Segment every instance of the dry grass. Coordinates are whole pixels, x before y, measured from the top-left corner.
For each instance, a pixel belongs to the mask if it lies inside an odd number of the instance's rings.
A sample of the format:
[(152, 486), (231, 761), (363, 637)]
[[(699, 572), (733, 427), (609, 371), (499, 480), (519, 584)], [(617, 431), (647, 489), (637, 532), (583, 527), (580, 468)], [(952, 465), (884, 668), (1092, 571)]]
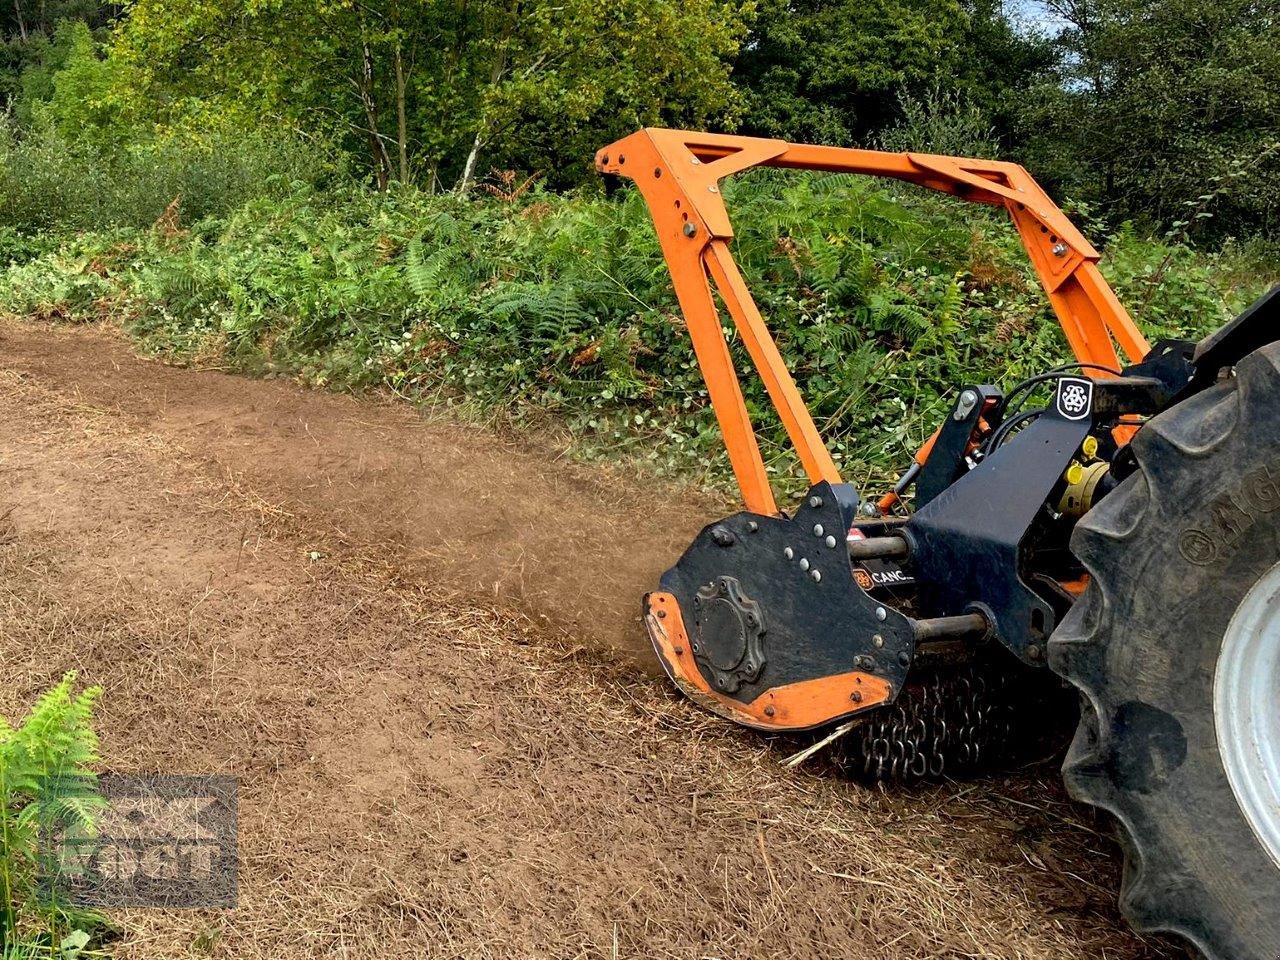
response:
[(218, 468), (203, 451), (37, 379), (0, 375), (0, 470), (14, 531), (0, 551), (0, 657), (6, 665), (0, 712), (10, 717), (68, 666), (106, 687), (100, 724), (110, 767), (119, 772), (231, 773), (241, 778), (242, 904), (232, 913), (125, 911), (121, 957), (427, 956), (444, 958), (625, 957), (1141, 958), (1162, 955), (1124, 930), (1112, 908), (1116, 864), (1112, 846), (1085, 813), (1064, 802), (1049, 771), (901, 792), (862, 789), (815, 768), (784, 769), (789, 744), (771, 744), (698, 713), (656, 681), (635, 678), (611, 656), (548, 637), (529, 618), (493, 610), (386, 549), (351, 536), (345, 520), (299, 513), (274, 489)]

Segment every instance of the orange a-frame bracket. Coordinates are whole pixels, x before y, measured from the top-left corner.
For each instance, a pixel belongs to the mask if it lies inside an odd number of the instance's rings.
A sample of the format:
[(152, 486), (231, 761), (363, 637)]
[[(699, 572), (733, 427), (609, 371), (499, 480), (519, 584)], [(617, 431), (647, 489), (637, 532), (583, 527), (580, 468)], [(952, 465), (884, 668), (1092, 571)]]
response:
[(734, 233), (718, 185), (723, 178), (758, 165), (893, 177), (970, 200), (1006, 207), (1076, 357), (1081, 363), (1118, 368), (1117, 344), (1129, 361), (1138, 362), (1150, 348), (1096, 267), (1099, 254), (1020, 165), (995, 161), (793, 144), (778, 140), (645, 128), (597, 152), (597, 169), (634, 179), (648, 205), (747, 510), (770, 516), (778, 511), (720, 322), (711, 283), (733, 320), (811, 482), (841, 482), (839, 473), (739, 272), (727, 245)]

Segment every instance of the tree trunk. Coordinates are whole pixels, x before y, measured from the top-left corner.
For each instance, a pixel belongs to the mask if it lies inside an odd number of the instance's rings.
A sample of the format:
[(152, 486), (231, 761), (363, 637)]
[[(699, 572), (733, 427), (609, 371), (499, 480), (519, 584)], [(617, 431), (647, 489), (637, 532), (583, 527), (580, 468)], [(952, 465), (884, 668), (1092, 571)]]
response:
[(377, 107), (373, 94), (373, 67), (372, 54), (367, 40), (362, 43), (363, 55), (363, 71), (359, 91), (366, 116), (370, 145), (378, 189), (382, 191), (386, 191), (390, 178), (391, 162), (379, 130)]
[(458, 185), (458, 193), (464, 193), (469, 189), (482, 143), (482, 126), (476, 133), (465, 163), (463, 172)]
[(395, 67), (399, 173), (399, 179), (404, 184), (409, 183), (409, 173), (407, 153), (406, 87), (406, 80), (401, 50), (401, 46), (398, 42), (395, 49), (394, 63)]
[[(479, 152), (483, 144), (483, 135), (485, 128), (485, 118), (482, 106), (476, 133), (464, 167), (463, 173), (457, 187), (458, 193), (465, 193), (469, 188), (473, 178)], [(498, 83), (506, 69), (506, 49), (504, 44), (500, 55), (495, 59), (491, 72), (488, 85), (491, 89)], [(510, 37), (509, 31), (504, 40)]]
[(15, 10), (17, 23), (21, 39), (25, 41), (28, 37), (27, 29), (24, 20), (23, 16), (21, 0), (15, 0)]

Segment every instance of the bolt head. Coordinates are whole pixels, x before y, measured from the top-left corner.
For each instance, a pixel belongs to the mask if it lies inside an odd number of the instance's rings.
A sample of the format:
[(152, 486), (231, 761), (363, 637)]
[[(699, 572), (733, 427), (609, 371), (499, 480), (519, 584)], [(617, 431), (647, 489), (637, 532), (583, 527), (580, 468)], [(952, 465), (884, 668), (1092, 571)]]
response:
[(816, 524), (813, 528), (813, 532), (816, 537), (822, 537), (824, 533), (824, 527), (820, 524)]
[(1052, 247), (1052, 250), (1055, 256), (1062, 257), (1066, 255), (1069, 249), (1065, 243), (1059, 242)]
[(792, 560), (794, 557), (794, 551), (790, 546), (785, 547), (783, 552), (784, 556), (787, 560)]
[(747, 528), (749, 532), (754, 533), (758, 532), (759, 526), (756, 521), (752, 520), (747, 522)]
[(871, 501), (864, 501), (860, 507), (860, 511), (864, 516), (875, 517), (879, 515), (879, 509), (877, 504)]
[(859, 691), (854, 690), (850, 695), (850, 700), (855, 703), (860, 703), (863, 699), (863, 694)]
[(822, 577), (820, 570), (813, 569), (810, 574), (811, 578), (816, 582), (820, 582)]
[(693, 238), (697, 233), (698, 227), (692, 223), (685, 223), (683, 227), (683, 232), (686, 237)]
[(1039, 660), (1042, 655), (1042, 651), (1039, 645), (1035, 644), (1030, 644), (1027, 648), (1027, 654), (1030, 659), (1035, 660)]
[(810, 566), (810, 564), (807, 558), (801, 558), (799, 562), (800, 569), (807, 571)]
[(970, 405), (976, 402), (978, 398), (976, 393), (971, 390), (964, 390), (960, 396), (961, 402), (967, 405)]
[(882, 648), (885, 642), (883, 636), (879, 634), (875, 634), (872, 639), (873, 645), (878, 648)]
[(834, 548), (837, 543), (835, 536), (828, 535), (825, 539), (824, 544), (829, 548)]
[(776, 712), (774, 705), (767, 705), (764, 710), (765, 715), (769, 717), (773, 717)]
[(667, 615), (667, 610), (660, 610), (656, 612), (659, 619), (665, 619)]
[(823, 506), (823, 499), (818, 496), (812, 496), (808, 502), (810, 507), (817, 510)]
[(905, 651), (901, 651), (898, 656), (898, 661), (901, 666), (907, 666), (910, 662), (910, 655)]
[(875, 613), (876, 619), (882, 622), (887, 621), (887, 610), (883, 607), (877, 607)]

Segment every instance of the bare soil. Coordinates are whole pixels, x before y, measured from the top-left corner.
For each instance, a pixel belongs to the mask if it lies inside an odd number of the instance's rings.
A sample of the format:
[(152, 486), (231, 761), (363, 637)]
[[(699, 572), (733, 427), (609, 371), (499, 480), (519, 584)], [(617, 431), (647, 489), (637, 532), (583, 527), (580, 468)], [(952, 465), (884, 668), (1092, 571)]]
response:
[(1118, 860), (1106, 824), (1065, 801), (1050, 764), (978, 782), (898, 790), (866, 789), (814, 768), (782, 768), (788, 748), (701, 715), (654, 677), (638, 620), (639, 598), (711, 514), (697, 496), (615, 471), (566, 463), (552, 448), (430, 418), (397, 404), (306, 391), (292, 384), (178, 369), (140, 358), (111, 330), (5, 322), (0, 332), (0, 714), (13, 719), (69, 667), (105, 689), (99, 722), (107, 768), (116, 773), (222, 773), (241, 777), (241, 903), (235, 911), (122, 911), (118, 955), (144, 957), (412, 956), (474, 958), (612, 957), (1145, 958), (1181, 955), (1129, 933), (1113, 909)]

